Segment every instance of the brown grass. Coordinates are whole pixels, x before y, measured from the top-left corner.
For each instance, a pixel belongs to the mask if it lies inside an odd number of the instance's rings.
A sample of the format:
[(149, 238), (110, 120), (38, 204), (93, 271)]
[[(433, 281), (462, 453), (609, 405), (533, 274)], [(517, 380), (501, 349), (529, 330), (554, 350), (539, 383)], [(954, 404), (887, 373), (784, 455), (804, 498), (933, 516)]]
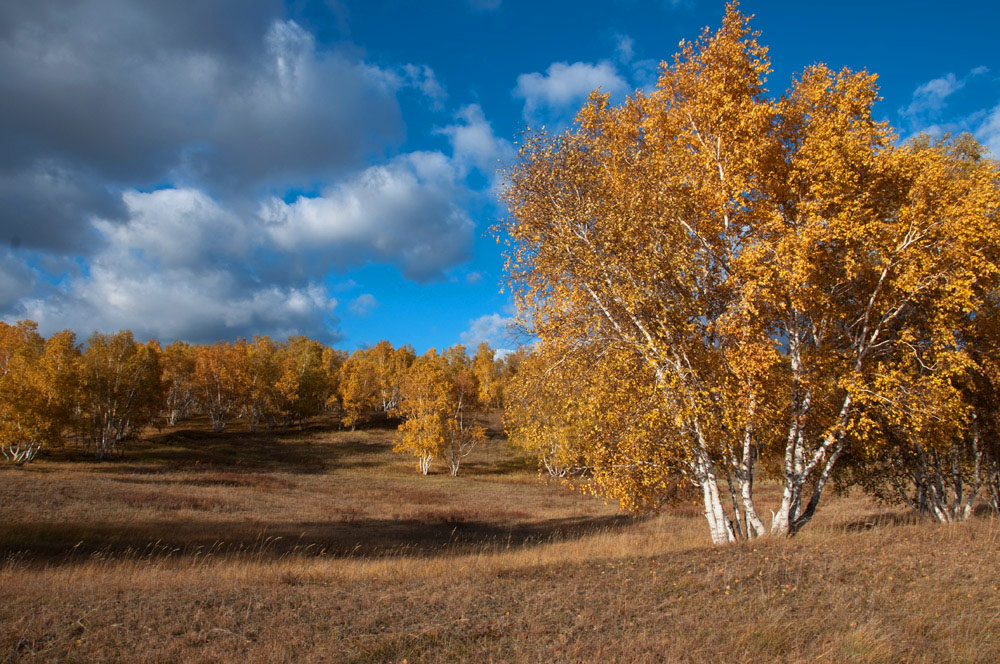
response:
[(97, 464), (62, 451), (24, 469), (0, 469), (0, 661), (269, 662), (663, 661), (1000, 662), (1000, 565), (997, 554), (1000, 523), (985, 518), (948, 528), (921, 522), (853, 495), (831, 497), (809, 529), (796, 538), (711, 548), (698, 509), (685, 505), (642, 520), (620, 515), (614, 507), (540, 479), (526, 463), (508, 458), (499, 439), (472, 458), (460, 477), (417, 475), (412, 463), (391, 454), (391, 432), (376, 427), (352, 433), (318, 427), (270, 436), (236, 432), (211, 437), (199, 425), (152, 436), (120, 461)]

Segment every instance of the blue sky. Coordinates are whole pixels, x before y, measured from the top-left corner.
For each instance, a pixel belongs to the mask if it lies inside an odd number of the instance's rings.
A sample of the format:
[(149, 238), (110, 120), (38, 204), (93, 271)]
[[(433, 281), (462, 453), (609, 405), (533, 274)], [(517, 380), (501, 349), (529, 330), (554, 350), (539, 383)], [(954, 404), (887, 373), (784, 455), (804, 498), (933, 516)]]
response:
[[(157, 3), (117, 0), (51, 0), (0, 6), (0, 276), (0, 316), (9, 321), (30, 316), (47, 332), (68, 327), (83, 335), (129, 327), (139, 336), (202, 342), (258, 333), (281, 337), (301, 332), (350, 350), (383, 338), (418, 349), (487, 340), (498, 347), (511, 345), (503, 327), (510, 314), (508, 297), (499, 292), (503, 258), (489, 228), (503, 212), (496, 204), (496, 168), (511, 159), (518, 134), (527, 124), (563, 127), (590, 89), (600, 86), (617, 98), (654, 82), (657, 62), (671, 57), (680, 41), (719, 23), (725, 3), (706, 0), (610, 0), (602, 2), (522, 2), (518, 0), (216, 1)], [(994, 36), (1000, 10), (991, 2), (911, 2), (743, 2), (773, 59), (769, 88), (778, 94), (801, 67), (817, 62), (878, 72), (883, 96), (877, 112), (907, 136), (915, 132), (970, 131), (1000, 154), (1000, 55)]]

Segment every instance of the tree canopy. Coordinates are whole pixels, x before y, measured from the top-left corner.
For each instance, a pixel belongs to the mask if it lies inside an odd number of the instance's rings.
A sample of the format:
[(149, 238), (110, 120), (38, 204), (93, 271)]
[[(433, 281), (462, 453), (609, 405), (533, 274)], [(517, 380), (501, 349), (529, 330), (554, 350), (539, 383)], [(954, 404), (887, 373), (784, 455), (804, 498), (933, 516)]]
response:
[[(671, 490), (667, 478), (683, 475), (700, 488), (713, 541), (797, 531), (810, 520), (841, 456), (852, 446), (884, 447), (886, 437), (865, 435), (874, 410), (898, 421), (920, 411), (919, 401), (936, 400), (934, 431), (951, 441), (970, 436), (970, 410), (947, 405), (964, 399), (957, 378), (980, 369), (969, 330), (996, 295), (1000, 241), (998, 167), (969, 136), (900, 144), (892, 128), (872, 116), (878, 93), (875, 74), (815, 66), (807, 67), (777, 100), (764, 87), (770, 68), (767, 50), (735, 3), (728, 6), (721, 28), (684, 43), (651, 92), (638, 91), (616, 107), (596, 92), (562, 135), (529, 134), (508, 174), (504, 196), (510, 212), (499, 228), (508, 235), (507, 270), (521, 321), (535, 333), (553, 362), (572, 362), (583, 371), (602, 372), (592, 385), (578, 443), (603, 490), (629, 506), (649, 505)], [(769, 527), (756, 510), (752, 485), (760, 467), (782, 484), (782, 501)], [(899, 399), (899, 387), (911, 385), (917, 366), (924, 398)], [(615, 418), (643, 403), (634, 423)]]

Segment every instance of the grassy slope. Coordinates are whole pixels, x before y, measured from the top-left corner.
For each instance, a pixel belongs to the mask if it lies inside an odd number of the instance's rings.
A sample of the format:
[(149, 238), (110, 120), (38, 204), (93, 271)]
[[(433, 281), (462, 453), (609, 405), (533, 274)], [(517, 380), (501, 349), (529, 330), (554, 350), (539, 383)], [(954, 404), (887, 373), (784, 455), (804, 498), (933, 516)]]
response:
[(1000, 563), (996, 557), (1000, 523), (985, 518), (954, 528), (917, 523), (857, 497), (831, 497), (810, 529), (798, 538), (712, 548), (696, 507), (683, 505), (646, 520), (621, 517), (614, 508), (560, 486), (541, 482), (530, 466), (508, 459), (499, 440), (472, 458), (460, 477), (417, 477), (412, 464), (391, 454), (391, 431), (332, 432), (320, 427), (268, 438), (235, 431), (212, 437), (200, 425), (153, 436), (121, 461), (99, 464), (52, 455), (28, 468), (0, 470), (0, 661), (686, 661), (1000, 661)]

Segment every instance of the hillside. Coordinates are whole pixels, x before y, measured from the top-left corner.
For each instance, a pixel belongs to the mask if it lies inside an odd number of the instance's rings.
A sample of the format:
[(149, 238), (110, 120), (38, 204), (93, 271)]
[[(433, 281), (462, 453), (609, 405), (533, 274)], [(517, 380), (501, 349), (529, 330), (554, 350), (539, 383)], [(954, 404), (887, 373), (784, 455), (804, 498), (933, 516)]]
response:
[(696, 506), (680, 505), (648, 518), (623, 517), (614, 506), (539, 478), (530, 464), (510, 458), (497, 436), (453, 479), (439, 463), (430, 477), (417, 476), (412, 463), (390, 453), (393, 431), (387, 424), (355, 432), (337, 431), (322, 424), (272, 436), (234, 431), (211, 435), (203, 423), (189, 422), (177, 429), (151, 434), (122, 460), (94, 464), (57, 450), (25, 469), (0, 469), (0, 589), (0, 661), (428, 661), (733, 661), (987, 662), (1000, 660), (1000, 568), (996, 554), (1000, 524), (984, 517), (952, 528), (918, 522), (856, 496), (832, 496), (815, 523), (799, 537), (712, 548)]

